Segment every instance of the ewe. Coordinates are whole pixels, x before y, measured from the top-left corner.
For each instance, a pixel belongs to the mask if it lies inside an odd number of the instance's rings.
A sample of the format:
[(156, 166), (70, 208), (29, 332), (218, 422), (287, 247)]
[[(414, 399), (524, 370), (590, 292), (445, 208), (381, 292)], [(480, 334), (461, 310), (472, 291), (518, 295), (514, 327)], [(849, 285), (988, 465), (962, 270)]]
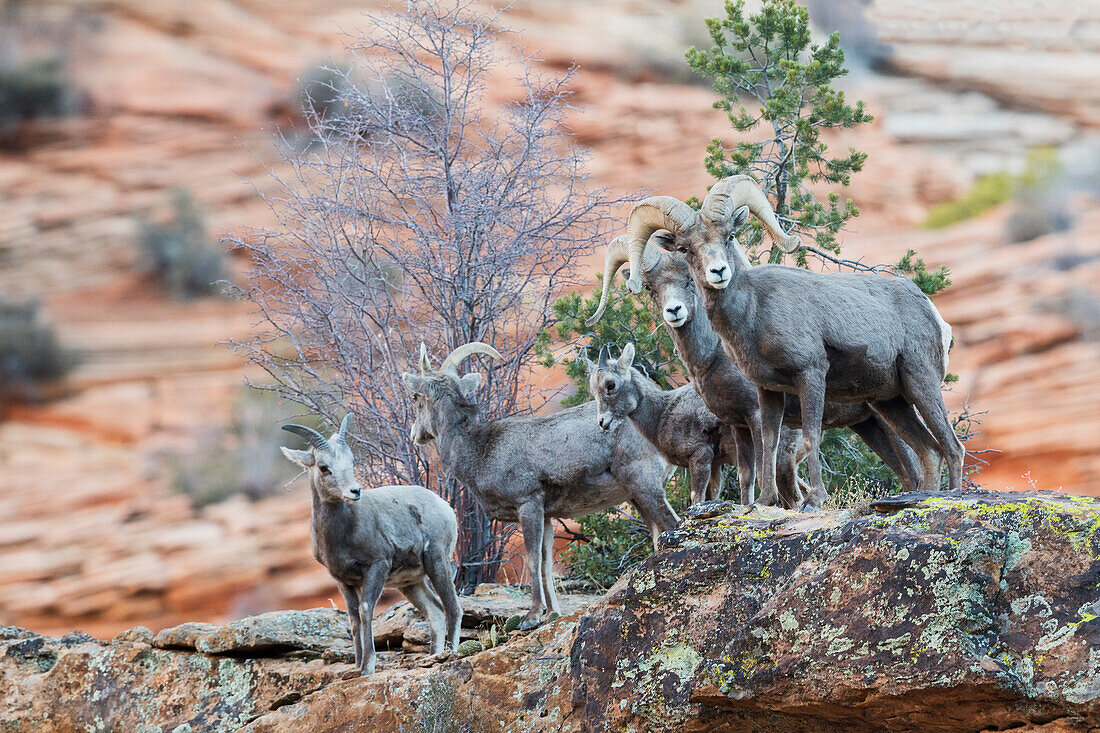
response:
[(474, 400), (482, 375), (473, 372), (460, 377), (457, 370), (462, 361), (479, 352), (502, 362), (503, 358), (493, 347), (476, 341), (456, 348), (435, 372), (431, 369), (425, 349), (421, 350), (420, 375), (408, 373), (401, 375), (416, 402), (416, 415), (410, 437), (420, 445), (434, 440), (444, 471), (472, 491), (489, 516), (499, 521), (520, 523), (532, 582), (532, 606), (519, 628), (536, 627), (545, 608), (560, 613), (553, 585), (553, 518), (574, 518), (631, 501), (650, 529), (655, 547), (659, 533), (674, 528), (680, 520), (663, 495), (666, 463), (628, 421), (608, 432), (598, 428), (595, 405), (590, 403), (549, 415), (486, 420)]
[(810, 480), (819, 498), (824, 492), (818, 453), (825, 401), (866, 402), (907, 441), (923, 462), (925, 488), (938, 486), (940, 466), (927, 449), (932, 446), (947, 462), (951, 490), (961, 488), (964, 450), (952, 428), (941, 393), (952, 333), (928, 298), (907, 278), (848, 273), (825, 274), (776, 265), (752, 266), (734, 235), (753, 213), (786, 252), (798, 248), (798, 238), (784, 234), (767, 199), (751, 176), (731, 176), (713, 185), (699, 212), (671, 196), (653, 196), (635, 205), (628, 220), (627, 239), (631, 269), (628, 285), (635, 293), (642, 288), (643, 256), (648, 239), (656, 231), (666, 229), (672, 236), (660, 242), (685, 256), (709, 317), (729, 356), (757, 387), (762, 419), (764, 484), (761, 501), (776, 502), (775, 457), (787, 393), (799, 395)]
[(345, 439), (350, 412), (329, 440), (313, 429), (298, 425), (283, 425), (283, 429), (308, 439), (311, 448), (304, 450), (281, 449), (286, 456), (309, 473), (312, 503), (310, 533), (315, 558), (326, 567), (338, 585), (347, 606), (355, 652), (355, 662), (362, 675), (374, 673), (376, 661), (372, 627), (375, 606), (385, 586), (399, 590), (427, 618), (432, 634), (432, 654), (443, 653), (447, 641), (453, 651), (458, 645), (462, 614), (454, 584), (451, 557), (457, 541), (457, 521), (453, 510), (440, 496), (420, 486), (385, 486), (363, 492), (354, 475), (353, 455)]

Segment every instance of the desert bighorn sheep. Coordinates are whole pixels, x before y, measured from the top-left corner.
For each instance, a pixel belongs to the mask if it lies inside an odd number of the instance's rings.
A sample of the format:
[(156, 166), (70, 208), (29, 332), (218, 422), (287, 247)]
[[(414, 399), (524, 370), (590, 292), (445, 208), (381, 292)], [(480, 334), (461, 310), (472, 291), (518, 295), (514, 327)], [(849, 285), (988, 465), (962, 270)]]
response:
[(750, 176), (729, 176), (712, 187), (699, 211), (670, 196), (651, 197), (636, 204), (629, 215), (626, 234), (631, 271), (627, 286), (636, 293), (641, 289), (645, 245), (654, 232), (664, 229), (672, 236), (659, 241), (685, 256), (708, 315), (728, 354), (758, 389), (762, 423), (764, 484), (761, 501), (776, 501), (775, 454), (787, 393), (799, 395), (810, 482), (819, 495), (824, 492), (818, 453), (825, 400), (868, 403), (913, 448), (923, 463), (925, 487), (938, 486), (939, 464), (928, 449), (936, 450), (947, 462), (951, 490), (961, 488), (964, 450), (953, 430), (942, 398), (941, 384), (946, 374), (950, 330), (928, 298), (907, 278), (848, 273), (827, 274), (776, 265), (751, 266), (734, 233), (754, 214), (783, 251), (795, 251), (800, 240), (784, 233), (764, 193)]
[(427, 618), (432, 634), (432, 654), (440, 654), (448, 642), (452, 650), (457, 649), (462, 617), (450, 559), (456, 545), (458, 528), (454, 511), (441, 497), (421, 486), (384, 486), (363, 492), (354, 474), (353, 455), (345, 440), (350, 413), (329, 439), (309, 427), (284, 424), (283, 429), (304, 437), (311, 444), (307, 450), (282, 449), (285, 456), (309, 473), (312, 503), (310, 531), (314, 555), (336, 581), (347, 606), (357, 667), (362, 675), (374, 673), (376, 661), (372, 625), (375, 605), (384, 587), (396, 588)]
[[(744, 376), (725, 352), (709, 321), (701, 313), (701, 303), (686, 260), (676, 253), (662, 251), (652, 242), (668, 235), (660, 232), (653, 235), (644, 252), (641, 276), (643, 285), (655, 302), (667, 326), (677, 352), (708, 408), (724, 422), (750, 430), (758, 453), (760, 445), (760, 412), (756, 387)], [(905, 490), (920, 490), (922, 483), (918, 459), (902, 439), (879, 418), (866, 403), (847, 403), (827, 402), (823, 414), (824, 428), (850, 427), (899, 477)], [(588, 322), (593, 323), (601, 317), (609, 301), (611, 281), (628, 258), (625, 237), (618, 237), (608, 244), (605, 261), (604, 285), (599, 306)], [(793, 397), (785, 401), (784, 428), (800, 428), (801, 420), (798, 399)], [(784, 429), (780, 440), (781, 466), (788, 465), (788, 430)], [(781, 470), (776, 472), (781, 497), (789, 480)], [(810, 497), (810, 504), (819, 506), (824, 497)]]
[[(746, 432), (738, 438), (730, 426), (721, 422), (707, 407), (693, 385), (685, 385), (668, 392), (632, 366), (636, 347), (628, 342), (618, 360), (608, 361), (606, 352), (601, 352), (598, 365), (590, 365), (589, 390), (596, 400), (598, 423), (607, 431), (627, 418), (670, 464), (688, 469), (691, 485), (691, 500), (693, 504), (718, 498), (724, 464), (737, 464), (743, 503), (750, 503), (756, 461), (751, 438)], [(794, 440), (781, 441), (779, 464), (785, 468), (777, 474), (780, 496), (787, 508), (798, 508), (803, 500), (797, 477)], [(800, 438), (797, 430), (790, 432)]]
[(605, 430), (614, 430), (623, 420), (629, 420), (669, 463), (688, 469), (691, 486), (691, 500), (693, 504), (717, 498), (721, 484), (723, 465), (737, 462), (736, 444), (730, 428), (722, 423), (707, 409), (699, 395), (690, 384), (667, 392), (632, 366), (635, 350), (633, 343), (626, 343), (620, 357), (609, 364), (606, 351), (601, 351), (598, 366), (590, 369), (590, 392), (596, 399), (598, 424)]
[(520, 628), (536, 626), (545, 608), (560, 613), (553, 585), (553, 518), (573, 518), (631, 501), (651, 531), (655, 546), (658, 533), (674, 528), (680, 520), (664, 496), (665, 462), (628, 421), (610, 432), (598, 428), (595, 405), (590, 403), (549, 415), (485, 420), (473, 398), (482, 378), (475, 372), (460, 377), (457, 370), (462, 361), (475, 354), (485, 354), (501, 362), (504, 358), (488, 344), (476, 342), (457, 347), (436, 370), (432, 370), (425, 349), (421, 348), (420, 375), (406, 373), (401, 376), (416, 401), (416, 416), (410, 436), (419, 445), (435, 440), (443, 470), (471, 490), (492, 519), (520, 523), (531, 577), (532, 605)]

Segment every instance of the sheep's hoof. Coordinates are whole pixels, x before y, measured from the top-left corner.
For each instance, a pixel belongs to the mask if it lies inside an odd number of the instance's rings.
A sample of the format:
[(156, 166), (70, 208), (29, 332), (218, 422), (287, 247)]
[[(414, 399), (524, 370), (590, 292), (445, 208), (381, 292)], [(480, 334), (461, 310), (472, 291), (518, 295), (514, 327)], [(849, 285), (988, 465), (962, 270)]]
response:
[(552, 611), (547, 618), (547, 622), (553, 622), (561, 618), (561, 614), (556, 611)]
[(516, 628), (521, 631), (527, 630), (538, 627), (541, 622), (538, 616), (533, 617), (529, 615), (520, 622)]

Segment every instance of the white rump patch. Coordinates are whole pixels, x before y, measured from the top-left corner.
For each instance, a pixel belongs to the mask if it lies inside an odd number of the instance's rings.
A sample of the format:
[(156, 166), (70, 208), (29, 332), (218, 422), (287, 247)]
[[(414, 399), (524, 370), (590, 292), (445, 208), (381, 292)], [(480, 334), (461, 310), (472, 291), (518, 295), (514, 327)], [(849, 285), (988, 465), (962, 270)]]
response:
[(943, 362), (944, 376), (946, 376), (950, 348), (952, 343), (952, 328), (942, 317), (935, 305), (929, 300), (936, 318), (940, 326), (941, 339), (943, 354)]

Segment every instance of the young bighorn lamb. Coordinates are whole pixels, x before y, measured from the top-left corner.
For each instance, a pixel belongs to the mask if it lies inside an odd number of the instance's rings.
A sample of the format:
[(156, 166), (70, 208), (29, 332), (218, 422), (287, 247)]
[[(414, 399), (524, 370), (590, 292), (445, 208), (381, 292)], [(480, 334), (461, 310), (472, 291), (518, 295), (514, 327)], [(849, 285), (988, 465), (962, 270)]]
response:
[(437, 371), (431, 369), (426, 352), (422, 347), (419, 375), (407, 373), (401, 376), (416, 401), (416, 415), (410, 437), (419, 444), (435, 441), (443, 470), (471, 490), (492, 519), (520, 523), (531, 577), (532, 604), (520, 628), (536, 626), (546, 606), (560, 613), (553, 585), (553, 518), (573, 518), (631, 501), (652, 532), (655, 547), (658, 533), (674, 528), (680, 520), (664, 497), (665, 462), (628, 421), (608, 432), (599, 428), (592, 403), (548, 415), (486, 420), (473, 399), (482, 379), (476, 372), (459, 377), (457, 369), (463, 360), (477, 353), (502, 361), (503, 357), (492, 347), (476, 341), (453, 350)]
[[(743, 427), (751, 433), (758, 453), (760, 444), (760, 412), (756, 386), (744, 376), (725, 352), (709, 321), (701, 315), (702, 306), (686, 260), (677, 254), (660, 250), (652, 242), (668, 234), (659, 232), (653, 235), (644, 252), (641, 277), (643, 285), (656, 304), (666, 324), (678, 354), (708, 408), (726, 424)], [(903, 440), (878, 417), (866, 403), (847, 403), (827, 402), (823, 414), (824, 428), (850, 427), (899, 477), (905, 490), (920, 490), (922, 483), (919, 461)], [(606, 255), (604, 285), (599, 306), (588, 323), (593, 323), (602, 316), (610, 297), (610, 285), (618, 271), (628, 259), (625, 237), (619, 237), (609, 243)], [(789, 429), (799, 429), (801, 421), (798, 397), (790, 397), (786, 402), (780, 442), (781, 466), (789, 466)], [(789, 481), (784, 470), (777, 469), (780, 497)], [(810, 496), (810, 506), (819, 506), (825, 497)]]
[(462, 617), (450, 560), (456, 544), (458, 528), (454, 511), (441, 497), (421, 486), (385, 486), (363, 492), (354, 475), (353, 455), (345, 439), (350, 412), (344, 419), (338, 432), (328, 438), (305, 426), (284, 424), (283, 429), (306, 438), (311, 446), (306, 450), (282, 449), (284, 455), (309, 473), (312, 503), (310, 531), (314, 555), (336, 581), (347, 606), (357, 667), (362, 675), (374, 673), (376, 662), (372, 625), (375, 605), (384, 587), (396, 588), (427, 618), (432, 634), (432, 654), (440, 654), (448, 642), (452, 650), (457, 649)]
[[(690, 475), (692, 503), (716, 499), (720, 493), (723, 465), (736, 463), (742, 491), (742, 503), (750, 503), (755, 460), (751, 438), (747, 434), (737, 438), (730, 426), (723, 423), (708, 409), (695, 387), (689, 384), (670, 391), (663, 390), (652, 380), (632, 366), (635, 353), (635, 346), (628, 342), (618, 360), (608, 361), (606, 353), (601, 353), (598, 365), (590, 365), (589, 387), (596, 400), (598, 423), (606, 430), (614, 429), (621, 421), (628, 419), (670, 464), (686, 468)], [(800, 508), (803, 498), (798, 479), (795, 440), (781, 440), (778, 477), (780, 497), (787, 508)], [(789, 432), (799, 439), (798, 430)]]
[(787, 393), (799, 395), (810, 479), (816, 493), (824, 492), (818, 452), (825, 401), (866, 402), (908, 442), (923, 462), (925, 487), (938, 486), (939, 461), (930, 460), (930, 446), (947, 461), (951, 490), (961, 488), (964, 451), (952, 428), (941, 393), (952, 332), (930, 301), (909, 279), (850, 273), (820, 273), (776, 265), (752, 266), (734, 235), (753, 213), (780, 247), (791, 252), (799, 246), (799, 238), (785, 234), (764, 194), (750, 176), (729, 176), (713, 186), (699, 211), (670, 196), (651, 197), (635, 205), (628, 220), (627, 238), (631, 270), (628, 286), (636, 293), (641, 290), (644, 250), (651, 235), (662, 228), (670, 233), (669, 246), (686, 258), (709, 317), (728, 354), (757, 387), (762, 419), (764, 486), (762, 500), (775, 502), (775, 453)]
[(609, 363), (606, 351), (601, 351), (598, 366), (590, 369), (589, 381), (591, 394), (595, 397), (598, 423), (603, 430), (613, 430), (625, 420), (629, 420), (669, 463), (688, 469), (691, 485), (692, 504), (718, 498), (724, 464), (733, 464), (737, 461), (736, 445), (730, 428), (722, 423), (707, 409), (700, 396), (690, 384), (667, 392), (632, 366), (635, 353), (634, 344), (627, 343), (620, 358)]

